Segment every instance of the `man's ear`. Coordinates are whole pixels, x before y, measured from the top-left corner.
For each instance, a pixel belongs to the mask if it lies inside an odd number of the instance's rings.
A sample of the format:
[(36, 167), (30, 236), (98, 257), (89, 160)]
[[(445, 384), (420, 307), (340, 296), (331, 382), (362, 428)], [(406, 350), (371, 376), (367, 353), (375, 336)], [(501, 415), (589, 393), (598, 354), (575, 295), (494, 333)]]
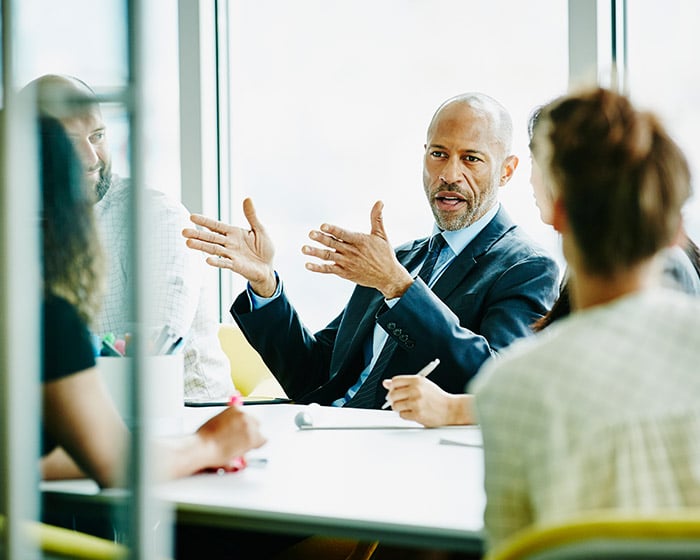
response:
[(552, 226), (558, 233), (562, 234), (568, 231), (568, 216), (561, 196), (557, 196), (555, 195), (552, 202)]
[(519, 163), (519, 159), (515, 155), (511, 155), (506, 158), (502, 166), (501, 175), (500, 179), (499, 186), (504, 186), (511, 178)]

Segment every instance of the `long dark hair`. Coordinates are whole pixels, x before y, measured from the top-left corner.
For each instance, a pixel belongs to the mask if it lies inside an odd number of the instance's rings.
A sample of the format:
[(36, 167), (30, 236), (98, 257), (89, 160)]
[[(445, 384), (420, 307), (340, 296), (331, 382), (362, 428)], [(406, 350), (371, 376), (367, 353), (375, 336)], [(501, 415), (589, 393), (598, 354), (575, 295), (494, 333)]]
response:
[(81, 317), (88, 325), (98, 308), (101, 296), (102, 266), (102, 256), (93, 214), (93, 204), (83, 180), (82, 167), (72, 144), (61, 124), (53, 118), (40, 117), (38, 122), (39, 134), (40, 172), (42, 196), (43, 276), (45, 296), (54, 295), (60, 296), (73, 304)]

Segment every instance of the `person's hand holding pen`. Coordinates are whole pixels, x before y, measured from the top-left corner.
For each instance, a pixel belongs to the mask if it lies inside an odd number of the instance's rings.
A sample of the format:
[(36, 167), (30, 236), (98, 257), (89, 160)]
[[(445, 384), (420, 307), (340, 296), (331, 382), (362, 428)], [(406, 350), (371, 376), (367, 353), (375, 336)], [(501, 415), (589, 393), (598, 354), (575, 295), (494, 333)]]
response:
[(391, 406), (393, 410), (399, 413), (402, 418), (418, 422), (427, 427), (435, 427), (449, 425), (465, 425), (475, 423), (472, 400), (472, 395), (454, 395), (446, 392), (426, 377), (439, 364), (437, 358), (416, 374), (410, 375), (399, 375), (383, 381), (383, 387), (388, 390), (386, 407)]
[[(438, 366), (440, 362), (438, 357), (430, 362), (419, 371), (415, 375), (415, 377), (426, 377)], [(385, 389), (386, 388), (390, 390), (386, 397), (386, 403), (382, 407), (382, 409), (385, 409), (392, 405), (394, 399), (390, 396), (391, 394), (391, 390), (393, 385), (391, 380), (386, 380), (384, 384)]]
[(249, 450), (260, 447), (266, 443), (266, 438), (260, 433), (258, 420), (249, 414), (244, 412), (240, 395), (234, 395), (231, 400), (231, 406), (205, 423), (197, 430), (196, 435), (205, 441), (208, 455), (207, 466), (204, 470), (212, 472), (240, 470), (246, 466), (244, 455)]

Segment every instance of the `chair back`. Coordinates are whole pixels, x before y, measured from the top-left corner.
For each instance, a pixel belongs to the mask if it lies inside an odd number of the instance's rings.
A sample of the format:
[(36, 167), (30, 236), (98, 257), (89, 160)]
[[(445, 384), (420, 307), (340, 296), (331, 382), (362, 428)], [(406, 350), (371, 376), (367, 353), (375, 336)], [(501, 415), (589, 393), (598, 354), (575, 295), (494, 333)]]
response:
[[(41, 557), (47, 559), (106, 560), (119, 560), (128, 558), (128, 549), (124, 546), (108, 540), (74, 530), (38, 522), (28, 522), (24, 527), (28, 539), (36, 545), (42, 552)], [(0, 538), (4, 533), (4, 518), (0, 515)]]
[(231, 364), (231, 377), (236, 388), (244, 396), (261, 396), (273, 398), (285, 398), (286, 394), (260, 356), (246, 339), (244, 334), (236, 324), (221, 323), (219, 329), (218, 334), (221, 345)]
[(486, 556), (484, 560), (659, 560), (700, 558), (700, 509), (693, 508), (685, 510), (660, 511), (649, 515), (634, 514), (608, 510), (587, 512), (561, 523), (535, 526), (521, 531)]

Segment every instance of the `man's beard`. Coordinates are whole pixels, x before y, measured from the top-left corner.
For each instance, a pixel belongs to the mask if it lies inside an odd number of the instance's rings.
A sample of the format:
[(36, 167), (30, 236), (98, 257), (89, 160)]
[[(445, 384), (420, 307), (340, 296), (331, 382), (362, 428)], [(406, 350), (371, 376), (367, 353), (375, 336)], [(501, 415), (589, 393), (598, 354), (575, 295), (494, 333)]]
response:
[(111, 166), (107, 166), (102, 169), (100, 174), (100, 178), (97, 183), (95, 187), (95, 192), (97, 201), (101, 201), (111, 186), (112, 182)]

